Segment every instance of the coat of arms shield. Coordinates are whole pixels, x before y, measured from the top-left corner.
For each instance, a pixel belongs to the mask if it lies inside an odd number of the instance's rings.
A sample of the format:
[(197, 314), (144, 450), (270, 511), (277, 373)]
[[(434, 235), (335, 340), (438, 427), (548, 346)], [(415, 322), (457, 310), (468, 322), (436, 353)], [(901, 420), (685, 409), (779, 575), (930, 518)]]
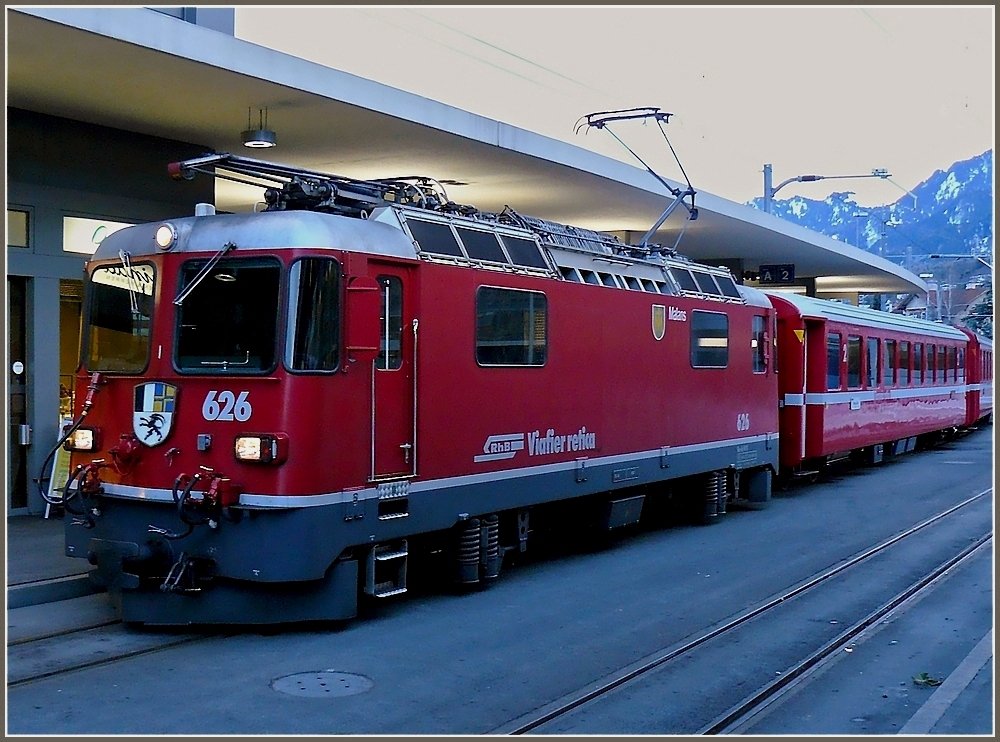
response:
[(135, 386), (133, 421), (133, 431), (140, 442), (151, 447), (162, 443), (168, 436), (171, 429), (176, 400), (177, 387), (163, 382), (149, 382)]
[(666, 306), (655, 304), (652, 307), (652, 333), (654, 338), (658, 341), (662, 340), (665, 334), (666, 320)]

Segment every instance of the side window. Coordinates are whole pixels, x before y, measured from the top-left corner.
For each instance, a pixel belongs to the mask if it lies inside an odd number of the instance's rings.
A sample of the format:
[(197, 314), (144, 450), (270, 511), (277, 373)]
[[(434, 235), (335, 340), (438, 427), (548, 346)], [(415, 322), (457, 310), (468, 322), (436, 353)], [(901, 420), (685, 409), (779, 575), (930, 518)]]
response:
[(751, 342), (753, 365), (753, 373), (761, 373), (766, 372), (768, 352), (766, 330), (766, 316), (754, 315), (752, 319), (752, 337)]
[(691, 327), (691, 363), (693, 367), (710, 368), (725, 368), (728, 364), (728, 315), (721, 313), (694, 310), (692, 314)]
[(545, 364), (547, 355), (547, 300), (544, 293), (491, 287), (480, 287), (477, 293), (476, 306), (476, 360), (482, 366), (541, 366)]
[(376, 368), (380, 370), (395, 370), (400, 368), (402, 364), (402, 286), (400, 278), (393, 276), (379, 276), (377, 280), (381, 289), (380, 326), (380, 336), (379, 353), (376, 360)]
[(955, 381), (957, 372), (956, 361), (956, 348), (952, 346), (947, 348), (947, 367), (950, 372), (949, 376), (951, 381)]
[(897, 356), (897, 382), (901, 387), (909, 384), (909, 341), (900, 341)]
[(861, 340), (860, 336), (849, 335), (848, 339), (847, 350), (847, 384), (849, 389), (856, 389), (861, 387)]
[(884, 344), (884, 357), (882, 369), (883, 373), (883, 384), (886, 386), (892, 386), (894, 383), (894, 371), (896, 368), (896, 341), (887, 339)]
[(965, 383), (965, 351), (963, 348), (959, 348), (957, 352), (957, 381), (961, 383)]
[(285, 344), (285, 364), (290, 370), (305, 371), (334, 371), (338, 365), (340, 314), (340, 271), (338, 262), (327, 258), (305, 258), (294, 263), (289, 273), (289, 306)]
[(924, 355), (922, 343), (913, 343), (913, 361), (912, 384), (917, 385), (923, 383)]
[(943, 345), (937, 346), (936, 363), (935, 380), (942, 383), (947, 380), (946, 351)]
[(880, 358), (879, 347), (879, 339), (873, 338), (868, 338), (866, 342), (867, 350), (867, 387), (872, 389), (877, 386), (879, 377), (878, 368), (878, 363)]
[(827, 390), (835, 390), (840, 388), (840, 370), (842, 353), (841, 352), (841, 337), (840, 333), (828, 333), (827, 340)]

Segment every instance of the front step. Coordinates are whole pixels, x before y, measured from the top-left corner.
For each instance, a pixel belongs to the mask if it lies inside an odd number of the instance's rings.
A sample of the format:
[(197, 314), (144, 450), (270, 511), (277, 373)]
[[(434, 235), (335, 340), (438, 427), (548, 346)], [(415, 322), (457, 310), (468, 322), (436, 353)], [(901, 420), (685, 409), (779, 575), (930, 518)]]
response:
[(368, 551), (365, 592), (372, 596), (382, 598), (405, 593), (407, 589), (406, 585), (408, 554), (408, 545), (405, 538), (398, 541), (375, 545)]

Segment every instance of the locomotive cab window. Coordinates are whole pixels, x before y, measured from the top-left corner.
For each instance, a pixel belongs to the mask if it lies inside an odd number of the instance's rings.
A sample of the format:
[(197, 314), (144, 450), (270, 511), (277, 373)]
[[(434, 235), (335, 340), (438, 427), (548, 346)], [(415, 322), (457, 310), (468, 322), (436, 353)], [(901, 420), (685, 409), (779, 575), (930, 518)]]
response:
[(277, 320), (279, 313), (280, 266), (276, 260), (250, 259), (221, 259), (204, 274), (208, 262), (204, 260), (190, 261), (183, 266), (179, 280), (181, 304), (177, 307), (175, 361), (177, 369), (186, 372), (212, 374), (223, 373), (230, 374), (263, 373), (273, 369), (276, 361)]
[(140, 373), (147, 365), (150, 348), (150, 328), (155, 280), (154, 267), (147, 264), (121, 265), (100, 266), (92, 272), (90, 280), (84, 346), (86, 350), (85, 362), (88, 371)]
[(340, 295), (340, 267), (336, 261), (326, 258), (307, 258), (294, 262), (289, 273), (289, 306), (286, 337), (285, 364), (291, 371), (331, 371), (337, 369), (339, 358)]
[(728, 364), (728, 315), (721, 313), (693, 310), (691, 324), (691, 366), (701, 368), (725, 368)]
[(539, 292), (507, 289), (483, 286), (478, 289), (476, 300), (476, 361), (483, 366), (541, 366), (545, 364), (547, 353), (547, 301), (545, 295)]

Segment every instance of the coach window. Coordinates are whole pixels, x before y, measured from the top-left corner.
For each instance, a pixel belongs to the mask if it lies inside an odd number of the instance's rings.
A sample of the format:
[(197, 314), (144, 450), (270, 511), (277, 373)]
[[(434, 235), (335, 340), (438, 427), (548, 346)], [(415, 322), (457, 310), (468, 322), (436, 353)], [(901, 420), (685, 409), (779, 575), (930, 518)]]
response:
[(400, 278), (393, 276), (379, 276), (377, 280), (381, 289), (380, 304), (380, 339), (379, 352), (376, 362), (376, 368), (380, 370), (395, 370), (400, 368), (402, 363), (402, 284)]
[(958, 382), (963, 383), (965, 382), (965, 352), (963, 348), (959, 348), (957, 351), (957, 371), (956, 378)]
[(289, 273), (289, 306), (285, 345), (285, 364), (291, 371), (331, 371), (337, 369), (339, 358), (340, 293), (340, 269), (337, 261), (327, 258), (306, 258), (294, 262)]
[(547, 301), (545, 295), (539, 292), (506, 289), (493, 287), (479, 287), (476, 299), (476, 361), (483, 366), (541, 366), (545, 364), (547, 353)]
[(913, 363), (912, 384), (918, 385), (923, 383), (924, 357), (922, 343), (913, 343)]
[(847, 348), (847, 384), (849, 389), (856, 389), (861, 387), (861, 340), (860, 336), (849, 335), (848, 339)]
[(177, 314), (176, 367), (181, 371), (210, 374), (232, 374), (263, 373), (272, 370), (276, 363), (276, 344), (279, 310), (280, 266), (276, 260), (260, 258), (221, 259), (212, 267), (207, 260), (193, 260), (184, 264), (180, 278), (180, 292), (174, 302), (181, 301)]
[(897, 356), (897, 383), (901, 386), (909, 385), (909, 368), (910, 364), (909, 345), (909, 341), (900, 341)]
[(752, 319), (752, 336), (751, 343), (754, 373), (762, 373), (766, 371), (767, 365), (767, 357), (766, 316), (754, 315)]
[(952, 381), (955, 381), (957, 372), (956, 363), (956, 348), (952, 346), (947, 348), (947, 368), (950, 372), (949, 376)]
[(722, 313), (694, 310), (692, 314), (691, 327), (691, 363), (693, 367), (708, 368), (725, 368), (728, 364), (728, 316)]
[(878, 364), (880, 356), (879, 349), (879, 339), (869, 337), (866, 341), (867, 354), (866, 361), (866, 381), (868, 389), (874, 389), (877, 385), (879, 377), (878, 368)]
[(894, 382), (894, 371), (896, 367), (896, 341), (887, 339), (884, 344), (884, 357), (882, 369), (883, 377), (883, 384), (886, 386), (892, 386)]
[(842, 358), (841, 345), (841, 337), (840, 333), (828, 333), (827, 340), (827, 389), (832, 390), (839, 389), (841, 385), (840, 378), (841, 356)]
[(940, 382), (945, 382), (947, 379), (946, 352), (945, 347), (942, 345), (937, 346), (936, 359), (936, 366), (935, 379)]

